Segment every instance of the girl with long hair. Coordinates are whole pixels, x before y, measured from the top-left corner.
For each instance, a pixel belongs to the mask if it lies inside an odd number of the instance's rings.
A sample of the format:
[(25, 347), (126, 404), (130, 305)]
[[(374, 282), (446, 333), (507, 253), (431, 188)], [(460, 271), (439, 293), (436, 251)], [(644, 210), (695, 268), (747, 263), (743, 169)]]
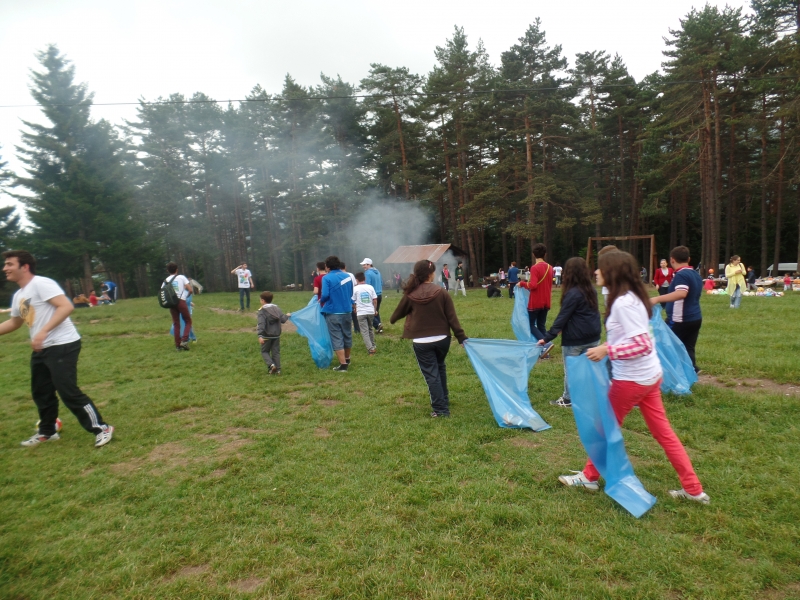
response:
[(450, 417), (445, 360), (451, 343), (451, 330), (461, 345), (467, 338), (456, 316), (453, 300), (445, 290), (434, 283), (436, 268), (434, 262), (422, 260), (415, 263), (412, 275), (408, 279), (403, 287), (404, 294), (390, 319), (392, 324), (405, 317), (405, 322), (402, 338), (413, 340), (413, 350), (421, 372), (428, 386), (432, 410), (431, 417)]
[[(608, 356), (611, 362), (612, 373), (608, 399), (620, 425), (631, 410), (638, 405), (650, 432), (662, 447), (679, 477), (683, 488), (669, 491), (670, 496), (677, 499), (688, 499), (707, 505), (711, 500), (704, 491), (687, 453), (668, 421), (661, 396), (660, 388), (662, 373), (654, 342), (649, 332), (649, 325), (651, 301), (639, 275), (635, 257), (625, 252), (616, 251), (605, 254), (598, 259), (597, 284), (609, 287), (609, 298), (606, 316), (607, 343), (590, 349), (585, 353), (590, 360), (599, 361)], [(589, 459), (583, 470), (571, 475), (561, 475), (558, 480), (566, 486), (582, 487), (591, 491), (598, 491), (599, 472)]]
[[(587, 263), (582, 257), (572, 257), (565, 263), (562, 275), (562, 293), (559, 313), (550, 329), (545, 332), (543, 339), (539, 341), (539, 346), (550, 342), (560, 334), (562, 335), (562, 353), (563, 357), (580, 355), (598, 345), (601, 335), (601, 325), (597, 294)], [(571, 407), (571, 398), (567, 382), (565, 361), (564, 391), (561, 397), (550, 403), (562, 407)]]

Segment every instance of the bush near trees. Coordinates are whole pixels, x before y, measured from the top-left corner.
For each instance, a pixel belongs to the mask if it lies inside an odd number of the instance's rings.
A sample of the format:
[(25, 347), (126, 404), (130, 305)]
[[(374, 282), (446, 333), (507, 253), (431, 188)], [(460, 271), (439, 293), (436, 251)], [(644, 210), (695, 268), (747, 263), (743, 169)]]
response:
[[(550, 41), (538, 19), (494, 65), (481, 43), (471, 44), (461, 27), (435, 51), (436, 66), (423, 76), (402, 67), (374, 64), (359, 84), (321, 75), (320, 85), (305, 87), (287, 75), (281, 92), (271, 95), (257, 85), (243, 102), (223, 106), (200, 92), (188, 98), (178, 94), (139, 103), (138, 116), (123, 128), (125, 144), (108, 123), (90, 121), (91, 93), (73, 82), (73, 70), (54, 47), (41, 54), (42, 72), (34, 74), (33, 89), (51, 126), (28, 125), (21, 153), (31, 173), (18, 180), (34, 198), (25, 200), (36, 235), (31, 238), (51, 273), (61, 278), (88, 278), (92, 270), (106, 269), (126, 283), (130, 294), (149, 295), (160, 282), (163, 263), (170, 258), (212, 290), (234, 289), (230, 270), (246, 259), (263, 287), (305, 282), (306, 287), (314, 261), (347, 245), (346, 229), (358, 209), (386, 201), (413, 203), (431, 213), (434, 241), (452, 243), (466, 250), (473, 275), (482, 275), (514, 260), (526, 265), (531, 244), (544, 241), (553, 261), (586, 252), (585, 240), (590, 236), (655, 234), (659, 257), (679, 243), (691, 247), (694, 263), (713, 268), (735, 252), (762, 274), (771, 263), (795, 261), (800, 250), (800, 29), (798, 0), (752, 0), (753, 15), (709, 6), (691, 11), (666, 38), (664, 69), (637, 82), (628, 72), (622, 57), (597, 50), (580, 53), (571, 61)], [(633, 242), (626, 248), (644, 258), (650, 249)]]

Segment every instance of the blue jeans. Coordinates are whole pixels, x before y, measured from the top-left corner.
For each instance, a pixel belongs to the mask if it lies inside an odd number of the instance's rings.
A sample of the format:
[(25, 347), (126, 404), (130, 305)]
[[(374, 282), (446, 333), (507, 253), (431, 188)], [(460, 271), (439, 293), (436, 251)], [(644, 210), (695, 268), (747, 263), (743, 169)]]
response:
[(533, 336), (538, 340), (540, 340), (544, 338), (546, 331), (546, 320), (549, 309), (528, 310), (530, 325), (530, 330)]
[(740, 306), (742, 295), (742, 290), (741, 286), (737, 285), (733, 294), (730, 299), (730, 303), (731, 307), (735, 308), (739, 308)]
[(248, 301), (246, 305), (249, 310), (250, 306), (250, 288), (239, 288), (239, 294), (240, 306), (241, 310), (245, 310), (244, 299), (245, 294)]
[(585, 353), (589, 349), (595, 347), (599, 344), (599, 341), (583, 345), (571, 346), (562, 346), (562, 355), (564, 358), (564, 366), (565, 370), (564, 379), (564, 391), (562, 397), (566, 400), (571, 400), (571, 398), (568, 387), (566, 369), (566, 363), (567, 365), (566, 357), (571, 356), (579, 356)]

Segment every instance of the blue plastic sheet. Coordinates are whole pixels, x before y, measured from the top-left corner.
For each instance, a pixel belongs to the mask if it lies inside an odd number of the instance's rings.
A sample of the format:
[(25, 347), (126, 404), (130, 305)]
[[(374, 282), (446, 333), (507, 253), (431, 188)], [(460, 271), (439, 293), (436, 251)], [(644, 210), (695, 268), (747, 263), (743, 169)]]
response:
[(698, 379), (690, 358), (683, 344), (662, 319), (660, 305), (655, 305), (653, 309), (653, 314), (650, 322), (654, 334), (656, 349), (661, 365), (663, 373), (662, 383), (660, 387), (662, 392), (669, 392), (680, 395), (691, 394), (691, 387)]
[(515, 298), (511, 321), (512, 329), (517, 339), (522, 342), (537, 342), (537, 340), (530, 331), (530, 321), (527, 308), (529, 299), (530, 292), (526, 289), (519, 286), (515, 286), (514, 293)]
[(621, 430), (608, 398), (609, 380), (607, 361), (593, 362), (584, 355), (566, 357), (566, 372), (571, 396), (573, 413), (581, 441), (587, 453), (606, 483), (603, 491), (638, 519), (655, 504), (656, 498), (647, 492), (636, 476), (626, 453)]
[(517, 341), (469, 338), (465, 343), (464, 347), (482, 384), (497, 423), (500, 427), (513, 428), (529, 428), (535, 431), (542, 431), (551, 427), (533, 410), (527, 393), (528, 375), (541, 354), (542, 347), (535, 344)]
[(306, 307), (291, 314), (290, 320), (297, 328), (298, 333), (307, 339), (312, 357), (318, 368), (323, 369), (329, 366), (334, 356), (330, 335), (316, 295), (314, 295)]

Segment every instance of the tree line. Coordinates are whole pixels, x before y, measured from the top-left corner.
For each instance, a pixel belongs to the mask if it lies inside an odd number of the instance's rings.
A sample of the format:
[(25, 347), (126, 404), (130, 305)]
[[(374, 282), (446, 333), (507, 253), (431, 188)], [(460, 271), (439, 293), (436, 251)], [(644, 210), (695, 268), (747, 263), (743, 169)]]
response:
[[(0, 212), (0, 245), (25, 245), (35, 251), (51, 276), (89, 286), (93, 275), (103, 270), (129, 295), (153, 294), (168, 259), (215, 291), (232, 289), (231, 269), (246, 260), (262, 285), (277, 289), (292, 283), (307, 285), (314, 262), (348, 244), (346, 226), (358, 212), (382, 202), (414, 203), (429, 211), (436, 227), (430, 242), (452, 243), (465, 251), (475, 279), (513, 260), (527, 265), (531, 244), (544, 242), (553, 261), (588, 252), (587, 237), (655, 234), (658, 257), (680, 243), (691, 247), (694, 263), (709, 269), (737, 253), (763, 275), (769, 264), (798, 260), (800, 248), (800, 0), (752, 0), (752, 14), (709, 6), (691, 11), (665, 39), (663, 70), (636, 82), (621, 58), (599, 50), (579, 53), (570, 64), (560, 45), (550, 44), (538, 19), (494, 65), (480, 42), (472, 46), (461, 27), (435, 51), (436, 66), (423, 76), (404, 68), (375, 64), (358, 84), (322, 75), (318, 85), (305, 87), (287, 75), (281, 92), (272, 95), (257, 85), (242, 102), (223, 105), (201, 93), (140, 101), (136, 118), (119, 128), (91, 118), (92, 94), (74, 79), (74, 68), (53, 45), (38, 55), (41, 68), (32, 75), (32, 92), (49, 125), (27, 123), (18, 153), (28, 172), (13, 176), (0, 168), (5, 185), (16, 185), (32, 228), (23, 232), (13, 211)], [(644, 258), (650, 248), (631, 242), (626, 247)]]

